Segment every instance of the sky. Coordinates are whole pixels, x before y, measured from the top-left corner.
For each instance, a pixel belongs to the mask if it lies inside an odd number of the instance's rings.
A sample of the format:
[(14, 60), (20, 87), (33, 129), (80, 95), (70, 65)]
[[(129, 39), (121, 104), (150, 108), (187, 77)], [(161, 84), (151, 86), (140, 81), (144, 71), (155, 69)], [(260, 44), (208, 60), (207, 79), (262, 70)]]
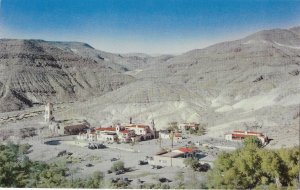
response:
[(153, 54), (176, 54), (205, 47), (218, 42), (237, 39), (263, 29), (282, 28), (289, 28), (295, 26), (300, 26), (300, 0), (176, 0), (0, 0), (0, 38), (41, 39), (55, 41), (78, 41), (88, 43), (97, 49), (117, 53), (130, 53), (137, 52)]

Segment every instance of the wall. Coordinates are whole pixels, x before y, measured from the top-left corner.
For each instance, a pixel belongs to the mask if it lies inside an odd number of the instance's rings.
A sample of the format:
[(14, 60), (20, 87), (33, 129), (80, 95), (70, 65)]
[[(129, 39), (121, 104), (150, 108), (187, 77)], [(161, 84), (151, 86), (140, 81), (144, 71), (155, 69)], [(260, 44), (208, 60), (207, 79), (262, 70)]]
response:
[(154, 165), (166, 166), (171, 167), (185, 167), (184, 160), (183, 158), (177, 158), (165, 157), (157, 155), (153, 157), (153, 161)]
[(172, 158), (172, 166), (175, 167), (181, 167), (181, 168), (185, 167), (184, 160), (184, 158)]
[(157, 155), (158, 156), (155, 156), (153, 157), (155, 166), (156, 165), (165, 166), (172, 166), (171, 163), (172, 162), (170, 157), (165, 157)]
[(160, 138), (165, 139), (170, 139), (170, 135), (168, 134), (163, 133), (159, 133)]

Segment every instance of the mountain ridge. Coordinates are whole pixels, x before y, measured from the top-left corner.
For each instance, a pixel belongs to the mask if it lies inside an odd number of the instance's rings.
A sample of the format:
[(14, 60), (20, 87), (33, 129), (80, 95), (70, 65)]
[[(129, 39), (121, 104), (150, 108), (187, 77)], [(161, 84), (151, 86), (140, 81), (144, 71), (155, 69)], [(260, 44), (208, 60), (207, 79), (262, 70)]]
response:
[[(163, 55), (156, 57), (143, 54), (115, 54), (98, 50), (79, 42), (49, 42), (41, 40), (0, 40), (0, 112), (19, 110), (48, 102), (59, 103), (77, 102), (69, 105), (72, 109), (60, 110), (61, 115), (54, 115), (59, 119), (66, 119), (79, 118), (88, 120), (92, 125), (108, 125), (112, 122), (125, 121), (130, 117), (139, 122), (145, 122), (155, 118), (157, 128), (165, 128), (169, 122), (198, 122), (207, 124), (209, 134), (213, 137), (221, 136), (228, 131), (235, 129), (241, 129), (247, 123), (260, 122), (264, 124), (262, 130), (268, 132), (270, 136), (296, 140), (296, 135), (289, 135), (288, 131), (297, 130), (298, 105), (300, 104), (300, 47), (299, 27), (288, 29), (276, 29), (260, 31), (237, 40), (218, 43), (206, 48), (192, 50), (179, 55)], [(282, 126), (286, 126), (287, 133), (282, 135)], [(286, 141), (280, 141), (275, 146), (280, 146)]]
[[(300, 62), (298, 49), (291, 48), (296, 45), (300, 45), (300, 37), (296, 32), (300, 27), (294, 27), (290, 29), (276, 29), (260, 31), (238, 40), (223, 42), (215, 44), (206, 48), (192, 50), (176, 56), (168, 55), (163, 55), (156, 57), (144, 54), (115, 54), (97, 50), (88, 44), (80, 42), (50, 42), (42, 40), (25, 40), (28, 44), (23, 51), (31, 56), (25, 58), (30, 60), (48, 56), (49, 61), (40, 67), (54, 68), (58, 67), (62, 75), (66, 75), (73, 80), (66, 83), (66, 87), (62, 91), (66, 91), (68, 99), (79, 99), (84, 96), (88, 97), (93, 96), (101, 96), (122, 86), (126, 87), (127, 84), (136, 81), (144, 81), (149, 85), (146, 81), (155, 81), (164, 84), (178, 85), (191, 90), (191, 93), (209, 94), (216, 98), (222, 94), (227, 93), (237, 97), (241, 96), (244, 97), (249, 96), (249, 90), (241, 90), (242, 94), (228, 92), (230, 88), (235, 89), (235, 81), (243, 81), (248, 85), (253, 83), (253, 81), (267, 80), (280, 81), (282, 77), (293, 76), (288, 73), (294, 73), (297, 78), (298, 69)], [(88, 79), (96, 83), (100, 81), (112, 80), (112, 76), (116, 76), (120, 77), (118, 85), (111, 89), (104, 89), (100, 92), (94, 93), (96, 86), (99, 88), (101, 85), (91, 85), (85, 82), (87, 77), (78, 70), (79, 65), (85, 65), (94, 69), (102, 66), (103, 71), (101, 77), (97, 79)], [(14, 88), (9, 92), (6, 82), (0, 79), (1, 98), (5, 97), (5, 92), (22, 99), (35, 104), (34, 98), (38, 104), (47, 101), (54, 101), (51, 98), (38, 100), (37, 95), (33, 95), (24, 91), (24, 87)], [(272, 82), (267, 82), (252, 88), (254, 95), (261, 88), (270, 88)], [(1, 50), (0, 61), (7, 60), (7, 54)], [(70, 86), (75, 84), (80, 93), (75, 93)], [(22, 67), (13, 72), (17, 73), (26, 73)], [(286, 65), (290, 65), (284, 75), (280, 67), (286, 68)], [(218, 85), (229, 85), (227, 89), (220, 89)], [(58, 60), (52, 61), (51, 53), (54, 53)], [(218, 77), (228, 78), (228, 82), (220, 81)], [(42, 48), (29, 44), (35, 42), (44, 48)], [(65, 93), (61, 92), (60, 99), (64, 100)], [(72, 72), (63, 66), (72, 67)], [(30, 53), (30, 51), (35, 52), (35, 58)], [(112, 83), (104, 83), (108, 88)], [(3, 40), (0, 40), (0, 48), (3, 43)], [(288, 42), (280, 44), (281, 40)], [(10, 62), (18, 61), (12, 58)], [(27, 64), (34, 64), (27, 60)], [(120, 81), (125, 78), (124, 84)], [(74, 62), (79, 64), (74, 67)], [(27, 75), (35, 75), (29, 72)], [(82, 80), (80, 84), (76, 80)], [(270, 68), (275, 71), (269, 72)], [(219, 74), (216, 77), (213, 73)], [(143, 85), (140, 82), (135, 84)], [(46, 49), (46, 54), (42, 52)], [(241, 72), (249, 73), (245, 75)], [(106, 74), (111, 72), (111, 76)], [(18, 86), (13, 81), (13, 85)], [(18, 52), (17, 56), (22, 55)], [(224, 100), (229, 97), (223, 97)], [(78, 79), (74, 76), (78, 75)], [(23, 107), (16, 107), (19, 109)]]
[[(132, 81), (132, 77), (122, 74), (118, 66), (109, 65), (100, 60), (96, 61), (88, 57), (83, 57), (72, 52), (63, 50), (43, 40), (0, 40), (0, 63), (1, 67), (0, 71), (1, 75), (0, 79), (1, 89), (1, 104), (0, 111), (10, 111), (32, 106), (33, 104), (42, 103), (49, 101), (57, 102), (58, 101), (69, 101), (104, 93), (119, 87), (125, 83)], [(110, 80), (114, 77), (114, 81)]]

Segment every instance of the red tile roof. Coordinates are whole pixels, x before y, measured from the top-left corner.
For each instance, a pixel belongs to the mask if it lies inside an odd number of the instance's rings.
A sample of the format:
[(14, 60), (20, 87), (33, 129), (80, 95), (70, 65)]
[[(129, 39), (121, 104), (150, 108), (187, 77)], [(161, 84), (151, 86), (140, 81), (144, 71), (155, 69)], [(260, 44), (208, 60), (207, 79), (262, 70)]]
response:
[(129, 133), (131, 131), (127, 130), (124, 130), (119, 132), (123, 133)]
[(198, 149), (194, 148), (191, 148), (183, 147), (184, 148), (179, 148), (180, 151), (186, 153), (193, 152)]
[(116, 131), (116, 128), (114, 127), (108, 127), (106, 128), (96, 128), (96, 130), (101, 131)]

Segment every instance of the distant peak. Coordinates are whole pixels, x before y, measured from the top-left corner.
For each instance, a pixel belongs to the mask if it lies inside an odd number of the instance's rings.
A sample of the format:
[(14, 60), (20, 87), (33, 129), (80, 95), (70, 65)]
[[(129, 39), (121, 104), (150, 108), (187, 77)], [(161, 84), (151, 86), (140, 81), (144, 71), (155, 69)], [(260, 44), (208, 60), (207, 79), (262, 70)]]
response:
[(300, 27), (295, 27), (292, 29), (278, 29), (264, 30), (260, 31), (248, 36), (243, 39), (242, 40), (246, 42), (253, 42), (274, 43), (276, 42), (281, 44), (294, 45), (299, 45), (300, 41), (300, 35), (299, 37), (300, 31)]
[(83, 46), (91, 49), (95, 49), (95, 48), (88, 44), (83, 42), (69, 41), (49, 41), (49, 43), (53, 43), (62, 45), (73, 46), (71, 45), (78, 46)]
[(300, 26), (296, 26), (291, 28), (289, 29), (291, 30), (300, 30)]
[(300, 26), (298, 26), (290, 28), (290, 30), (298, 34), (299, 36), (300, 34)]

